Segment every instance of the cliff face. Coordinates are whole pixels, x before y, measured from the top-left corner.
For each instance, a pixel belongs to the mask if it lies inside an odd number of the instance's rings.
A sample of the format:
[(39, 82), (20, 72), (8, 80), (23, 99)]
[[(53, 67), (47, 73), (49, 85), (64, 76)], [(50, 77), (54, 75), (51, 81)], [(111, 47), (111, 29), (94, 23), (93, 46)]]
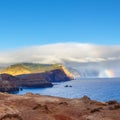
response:
[[(55, 82), (67, 81), (73, 79), (74, 79), (73, 75), (63, 66), (59, 64), (50, 65), (48, 64), (49, 65), (45, 64), (41, 64), (25, 63), (20, 63), (22, 64), (17, 64), (9, 66), (10, 67), (4, 68), (1, 72), (1, 73), (5, 73), (10, 74), (16, 76), (20, 76), (18, 77), (23, 76), (21, 77), (25, 79), (29, 78), (30, 80), (30, 77), (34, 79), (36, 79), (37, 76), (37, 79), (41, 79), (41, 81), (44, 79), (48, 80), (46, 81)], [(32, 76), (35, 75), (35, 77)], [(32, 75), (29, 75), (30, 74)]]
[(27, 87), (42, 87), (40, 86), (45, 87), (51, 87), (53, 86), (51, 82), (62, 82), (71, 80), (71, 77), (67, 76), (63, 70), (61, 69), (55, 69), (57, 70), (52, 70), (48, 72), (39, 73), (27, 74), (20, 75), (16, 76), (20, 79), (20, 86)]
[(67, 75), (63, 70), (64, 69), (57, 69), (55, 70), (51, 70), (53, 71), (46, 72), (42, 74), (46, 79), (47, 81), (52, 82), (60, 82), (69, 81), (73, 79), (72, 77)]
[[(30, 64), (24, 63), (26, 64), (18, 64), (10, 66), (2, 70), (2, 73), (7, 73), (12, 74), (12, 75), (4, 74), (0, 76), (2, 76), (1, 83), (0, 91), (7, 92), (12, 91), (17, 88), (22, 87), (51, 87), (53, 86), (51, 82), (62, 82), (72, 80), (73, 78), (72, 74), (64, 67), (60, 65), (49, 65), (33, 64), (28, 63)], [(12, 76), (13, 74), (15, 76)]]
[(72, 79), (74, 79), (74, 75), (69, 71), (68, 70), (68, 69), (61, 65), (61, 68), (67, 76), (68, 76)]
[(118, 102), (114, 101), (110, 101), (105, 103), (99, 102), (92, 100), (86, 96), (82, 97), (84, 98), (76, 99), (69, 99), (54, 97), (48, 96), (44, 96), (36, 94), (36, 95), (29, 93), (23, 96), (6, 94), (0, 93), (0, 120), (120, 120), (120, 114), (119, 116), (120, 110), (120, 105)]
[(21, 78), (17, 77), (7, 74), (1, 74), (0, 77), (0, 92), (10, 92), (8, 93), (18, 92), (20, 87), (43, 87), (41, 88), (46, 87), (51, 87), (53, 86), (51, 82), (50, 84), (50, 82), (46, 81), (44, 77), (40, 77), (39, 75), (35, 75), (29, 74), (30, 75), (24, 78), (20, 77)]
[(18, 75), (17, 78), (19, 78), (19, 86), (26, 87), (43, 87), (41, 88), (48, 87), (52, 87), (53, 86), (51, 82), (47, 81), (44, 76), (41, 75), (43, 74), (37, 73), (33, 73), (35, 74), (30, 74)]
[(0, 91), (3, 92), (15, 92), (19, 91), (19, 86), (18, 85), (19, 79), (18, 78), (11, 75), (5, 74), (1, 74), (0, 77)]

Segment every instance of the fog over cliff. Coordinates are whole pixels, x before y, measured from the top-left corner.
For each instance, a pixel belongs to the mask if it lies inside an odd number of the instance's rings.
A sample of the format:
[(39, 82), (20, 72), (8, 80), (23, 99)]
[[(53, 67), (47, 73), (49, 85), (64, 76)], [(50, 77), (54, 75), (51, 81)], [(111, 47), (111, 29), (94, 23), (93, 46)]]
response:
[[(79, 71), (84, 69), (85, 70), (94, 70), (94, 72), (97, 68), (97, 72), (99, 69), (99, 76), (104, 76), (104, 72), (103, 74), (102, 71), (107, 70), (111, 70), (111, 75), (112, 74), (115, 74), (112, 76), (118, 76), (120, 69), (119, 67), (120, 63), (120, 47), (119, 45), (113, 46), (98, 45), (92, 44), (71, 43), (59, 43), (55, 44), (52, 44), (36, 46), (31, 46), (19, 49), (2, 52), (0, 52), (0, 64), (1, 66), (11, 64), (24, 62), (41, 63), (62, 63)], [(113, 70), (114, 73), (112, 73)]]

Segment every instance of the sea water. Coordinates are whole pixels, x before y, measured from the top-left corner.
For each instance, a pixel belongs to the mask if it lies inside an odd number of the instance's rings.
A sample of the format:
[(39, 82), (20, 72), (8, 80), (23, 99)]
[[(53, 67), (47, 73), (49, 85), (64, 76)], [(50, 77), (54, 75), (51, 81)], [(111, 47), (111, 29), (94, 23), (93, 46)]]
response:
[(86, 78), (82, 79), (79, 79), (66, 82), (56, 83), (52, 83), (55, 85), (51, 88), (22, 88), (24, 89), (17, 94), (24, 94), (28, 92), (37, 93), (44, 95), (48, 95), (61, 97), (70, 98), (80, 98), (84, 96), (85, 95), (89, 96), (92, 99), (102, 101), (116, 100), (120, 101), (120, 78)]

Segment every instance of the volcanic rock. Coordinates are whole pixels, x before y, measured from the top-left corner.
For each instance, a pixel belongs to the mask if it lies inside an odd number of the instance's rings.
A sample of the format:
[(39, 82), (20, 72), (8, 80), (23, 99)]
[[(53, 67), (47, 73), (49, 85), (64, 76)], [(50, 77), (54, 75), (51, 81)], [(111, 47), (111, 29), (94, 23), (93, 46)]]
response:
[(19, 79), (18, 78), (8, 74), (0, 74), (0, 91), (3, 92), (15, 92), (19, 91), (19, 86), (18, 85)]
[[(0, 120), (120, 120), (120, 114), (119, 116), (120, 110), (120, 108), (110, 110), (106, 108), (112, 106), (107, 103), (99, 102), (92, 100), (85, 96), (85, 97), (77, 99), (69, 99), (56, 97), (48, 96), (44, 96), (36, 94), (29, 93), (25, 95), (12, 95), (4, 93), (0, 93)], [(115, 104), (120, 105), (118, 102)]]

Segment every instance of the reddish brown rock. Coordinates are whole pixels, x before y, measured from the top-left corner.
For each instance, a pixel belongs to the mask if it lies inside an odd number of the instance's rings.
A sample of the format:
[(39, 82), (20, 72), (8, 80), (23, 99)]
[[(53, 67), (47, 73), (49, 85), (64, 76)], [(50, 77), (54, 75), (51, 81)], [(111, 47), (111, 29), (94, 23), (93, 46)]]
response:
[(120, 120), (120, 108), (114, 109), (107, 109), (111, 106), (116, 105), (120, 105), (118, 102), (114, 104), (111, 104), (99, 102), (92, 100), (87, 97), (86, 96), (80, 99), (68, 99), (55, 97), (38, 95), (39, 94), (33, 94), (29, 93), (25, 95), (13, 95), (2, 93), (0, 93), (0, 120)]

